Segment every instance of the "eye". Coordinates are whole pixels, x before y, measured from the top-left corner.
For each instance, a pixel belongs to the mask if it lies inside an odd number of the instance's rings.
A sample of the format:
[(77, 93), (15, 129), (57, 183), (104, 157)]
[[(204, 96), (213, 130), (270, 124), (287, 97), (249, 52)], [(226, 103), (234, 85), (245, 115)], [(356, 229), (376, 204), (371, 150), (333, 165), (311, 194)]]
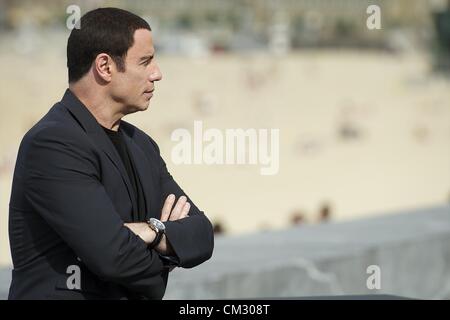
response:
[(144, 61), (143, 62), (142, 64), (145, 66), (149, 65), (153, 58), (153, 57), (154, 56), (150, 57)]

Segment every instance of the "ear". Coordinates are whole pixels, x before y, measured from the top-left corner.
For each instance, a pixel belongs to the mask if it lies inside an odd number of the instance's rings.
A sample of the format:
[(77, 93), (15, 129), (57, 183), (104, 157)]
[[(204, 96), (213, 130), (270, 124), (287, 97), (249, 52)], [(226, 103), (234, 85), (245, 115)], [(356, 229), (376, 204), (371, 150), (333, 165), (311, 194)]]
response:
[(104, 53), (100, 53), (95, 57), (93, 68), (94, 70), (100, 78), (107, 82), (110, 82), (115, 65), (112, 59), (108, 54)]

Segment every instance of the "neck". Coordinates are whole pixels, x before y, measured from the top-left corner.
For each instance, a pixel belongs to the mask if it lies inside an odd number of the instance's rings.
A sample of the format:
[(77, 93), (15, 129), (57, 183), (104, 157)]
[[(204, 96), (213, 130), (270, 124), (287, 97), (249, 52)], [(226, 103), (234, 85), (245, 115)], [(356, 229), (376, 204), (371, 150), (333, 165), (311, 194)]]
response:
[(106, 95), (102, 87), (94, 86), (82, 81), (77, 81), (79, 82), (69, 84), (69, 88), (74, 95), (80, 100), (91, 113), (100, 125), (111, 130), (118, 131), (121, 118), (125, 115), (120, 110), (120, 106)]

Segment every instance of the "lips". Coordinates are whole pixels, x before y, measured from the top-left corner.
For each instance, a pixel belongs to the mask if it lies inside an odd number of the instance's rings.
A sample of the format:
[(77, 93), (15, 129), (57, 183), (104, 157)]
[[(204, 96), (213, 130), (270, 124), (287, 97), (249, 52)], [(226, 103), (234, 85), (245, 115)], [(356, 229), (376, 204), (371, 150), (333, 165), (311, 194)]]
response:
[(149, 98), (153, 97), (153, 93), (154, 89), (147, 91), (145, 91), (143, 95), (147, 98), (145, 99), (151, 99)]

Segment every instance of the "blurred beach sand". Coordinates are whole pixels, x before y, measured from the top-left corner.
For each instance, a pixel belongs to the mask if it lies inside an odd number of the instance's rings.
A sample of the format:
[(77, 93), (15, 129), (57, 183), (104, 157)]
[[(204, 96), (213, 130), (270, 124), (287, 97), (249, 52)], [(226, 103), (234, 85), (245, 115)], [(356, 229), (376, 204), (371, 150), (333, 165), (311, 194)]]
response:
[[(198, 206), (214, 221), (222, 221), (228, 234), (235, 234), (288, 227), (293, 212), (300, 210), (305, 213), (306, 222), (317, 222), (319, 208), (324, 202), (330, 204), (332, 221), (345, 220), (404, 209), (430, 206), (450, 201), (450, 80), (431, 73), (427, 57), (419, 53), (398, 55), (374, 52), (326, 50), (294, 53), (281, 57), (260, 54), (195, 57), (157, 56), (164, 79), (158, 83), (149, 110), (125, 118), (151, 135), (158, 143), (171, 173)], [(0, 52), (0, 129), (1, 191), (0, 214), (0, 264), (10, 264), (7, 223), (11, 181), (16, 152), (23, 134), (61, 98), (67, 85), (65, 62), (65, 40), (61, 38), (60, 45), (39, 53), (12, 55), (3, 48)], [(174, 165), (171, 161), (171, 150), (175, 143), (169, 139), (172, 131), (178, 128), (185, 128), (192, 132), (194, 120), (202, 120), (204, 128), (280, 129), (280, 165), (278, 175), (261, 176), (259, 165)]]

